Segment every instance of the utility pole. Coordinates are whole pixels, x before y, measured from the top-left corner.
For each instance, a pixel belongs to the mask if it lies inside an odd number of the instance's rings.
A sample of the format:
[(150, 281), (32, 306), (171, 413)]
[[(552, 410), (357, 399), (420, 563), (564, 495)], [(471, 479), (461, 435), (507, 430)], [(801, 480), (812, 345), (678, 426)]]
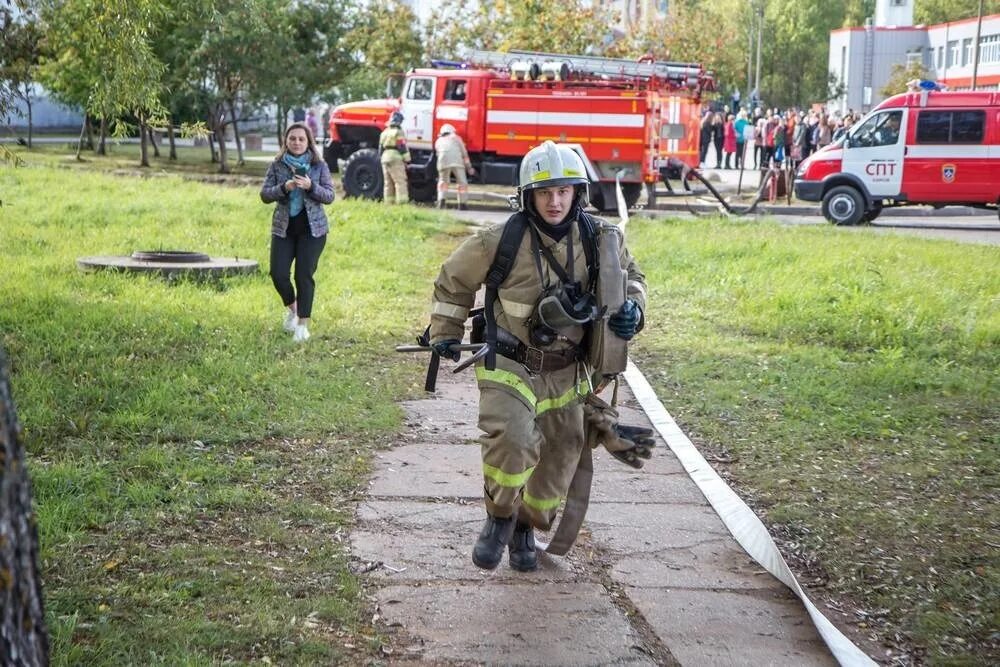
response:
[(978, 17), (974, 43), (973, 58), (973, 67), (971, 81), (971, 86), (972, 90), (976, 90), (979, 57), (980, 53), (980, 40), (983, 12), (983, 0), (979, 0), (978, 9)]
[(758, 18), (757, 29), (757, 41), (756, 68), (754, 88), (757, 94), (758, 105), (761, 97), (760, 85), (761, 63), (762, 36), (764, 24), (764, 0), (757, 0), (757, 14)]
[[(750, 8), (750, 20), (748, 24), (747, 70), (747, 93), (745, 97), (747, 107), (752, 106), (753, 90), (752, 70), (753, 56), (753, 32), (754, 20), (753, 22), (754, 13), (753, 0), (749, 0)], [(752, 115), (752, 108), (750, 112)]]

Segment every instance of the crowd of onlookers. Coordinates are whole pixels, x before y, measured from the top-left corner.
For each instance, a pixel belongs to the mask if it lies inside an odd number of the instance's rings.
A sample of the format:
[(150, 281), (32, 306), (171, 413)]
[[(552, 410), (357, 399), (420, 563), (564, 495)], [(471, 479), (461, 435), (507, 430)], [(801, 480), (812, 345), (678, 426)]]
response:
[(810, 154), (837, 140), (861, 117), (855, 112), (826, 114), (825, 109), (803, 111), (793, 107), (782, 113), (778, 108), (764, 110), (757, 106), (750, 115), (744, 108), (733, 114), (728, 106), (719, 111), (706, 111), (702, 118), (700, 132), (700, 167), (708, 167), (706, 160), (714, 149), (715, 169), (757, 169), (773, 165), (778, 167), (787, 166), (793, 169)]

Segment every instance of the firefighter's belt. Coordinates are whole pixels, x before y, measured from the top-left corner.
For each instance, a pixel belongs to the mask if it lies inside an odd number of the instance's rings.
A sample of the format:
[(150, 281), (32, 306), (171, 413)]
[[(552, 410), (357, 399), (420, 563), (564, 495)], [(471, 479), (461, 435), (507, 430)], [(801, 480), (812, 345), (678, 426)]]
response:
[(576, 349), (569, 349), (553, 351), (547, 351), (526, 345), (511, 333), (498, 326), (496, 352), (507, 358), (520, 363), (531, 373), (549, 372), (561, 370), (575, 363), (580, 359), (580, 351)]
[(548, 372), (561, 370), (575, 363), (578, 359), (578, 354), (576, 350), (554, 351), (545, 351), (522, 344), (515, 349), (513, 357), (506, 354), (501, 350), (497, 350), (503, 355), (520, 363), (531, 373)]

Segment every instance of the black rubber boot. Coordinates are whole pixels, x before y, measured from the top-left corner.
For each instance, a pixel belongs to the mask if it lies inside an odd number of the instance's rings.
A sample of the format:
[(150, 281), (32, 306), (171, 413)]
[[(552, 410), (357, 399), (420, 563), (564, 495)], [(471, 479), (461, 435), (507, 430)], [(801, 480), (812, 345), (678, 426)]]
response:
[(532, 526), (517, 522), (509, 547), (509, 561), (511, 568), (518, 571), (527, 572), (536, 570), (538, 565), (537, 554)]
[(515, 522), (512, 517), (504, 518), (495, 517), (489, 514), (474, 547), (472, 558), (475, 565), (484, 569), (495, 569), (502, 558), (504, 550), (510, 542), (514, 529)]

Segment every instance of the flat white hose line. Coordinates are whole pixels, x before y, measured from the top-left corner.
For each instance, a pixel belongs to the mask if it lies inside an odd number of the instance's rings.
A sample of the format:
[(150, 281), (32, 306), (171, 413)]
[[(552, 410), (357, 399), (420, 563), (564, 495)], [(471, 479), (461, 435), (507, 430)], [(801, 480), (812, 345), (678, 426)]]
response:
[(746, 504), (709, 465), (667, 411), (640, 370), (629, 360), (624, 376), (637, 400), (654, 426), (740, 546), (758, 563), (792, 590), (802, 601), (816, 628), (837, 661), (844, 666), (877, 665), (872, 660), (837, 629), (813, 604), (797, 581), (762, 522)]

